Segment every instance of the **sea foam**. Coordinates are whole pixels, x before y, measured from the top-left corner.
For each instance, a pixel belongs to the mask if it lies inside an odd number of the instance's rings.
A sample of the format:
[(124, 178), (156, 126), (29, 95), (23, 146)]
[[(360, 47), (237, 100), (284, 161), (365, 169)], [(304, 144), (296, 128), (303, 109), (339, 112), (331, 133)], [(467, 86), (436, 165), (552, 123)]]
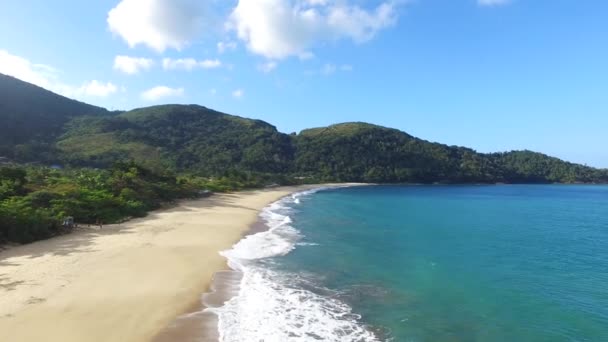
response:
[(250, 341), (280, 342), (291, 341), (327, 341), (356, 342), (377, 341), (376, 337), (359, 322), (359, 318), (347, 304), (329, 295), (330, 291), (314, 291), (315, 286), (297, 274), (291, 274), (273, 269), (266, 259), (287, 254), (298, 246), (298, 242), (303, 236), (292, 224), (290, 214), (303, 198), (324, 188), (300, 192), (284, 198), (268, 206), (259, 215), (270, 229), (243, 238), (229, 250), (220, 253), (228, 259), (229, 266), (242, 274), (237, 294), (219, 307), (209, 307), (205, 310), (217, 314), (220, 341), (225, 342)]

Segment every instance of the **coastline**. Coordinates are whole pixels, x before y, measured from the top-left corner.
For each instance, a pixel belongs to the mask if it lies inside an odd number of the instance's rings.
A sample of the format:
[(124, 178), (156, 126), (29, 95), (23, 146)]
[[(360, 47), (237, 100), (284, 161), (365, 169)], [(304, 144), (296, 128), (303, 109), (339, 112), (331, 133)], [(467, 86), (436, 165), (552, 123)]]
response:
[(283, 187), (227, 194), (218, 194), (208, 198), (183, 202), (176, 207), (150, 213), (147, 217), (116, 225), (105, 226), (102, 230), (92, 229), (9, 249), (0, 254), (0, 340), (15, 341), (136, 341), (150, 341), (177, 318), (194, 309), (200, 302), (201, 295), (209, 289), (214, 273), (227, 269), (226, 259), (218, 252), (229, 248), (246, 234), (264, 207), (294, 192), (331, 185), (307, 185), (305, 186)]
[(233, 245), (222, 251), (221, 255), (227, 262), (226, 267), (214, 273), (207, 290), (201, 294), (198, 303), (189, 310), (176, 318), (153, 338), (152, 342), (194, 341), (199, 342), (219, 342), (219, 325), (218, 317), (214, 310), (222, 306), (228, 301), (239, 294), (243, 273), (230, 264), (230, 258), (224, 252), (233, 248), (238, 243), (256, 234), (267, 232), (273, 228), (262, 214), (271, 207), (287, 198), (311, 191), (344, 187), (367, 185), (359, 183), (346, 183), (342, 184), (324, 184), (299, 187), (293, 191), (269, 203), (259, 211), (256, 219)]

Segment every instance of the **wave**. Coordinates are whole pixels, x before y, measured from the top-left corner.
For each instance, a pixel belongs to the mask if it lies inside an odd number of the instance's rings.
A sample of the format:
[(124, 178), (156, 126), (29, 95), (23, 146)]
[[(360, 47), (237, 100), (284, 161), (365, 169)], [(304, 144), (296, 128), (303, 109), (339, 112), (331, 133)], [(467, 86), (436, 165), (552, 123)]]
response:
[(263, 209), (260, 215), (270, 229), (243, 238), (229, 250), (220, 253), (228, 259), (229, 266), (242, 274), (237, 294), (218, 307), (209, 307), (205, 310), (217, 314), (219, 335), (222, 342), (259, 341), (271, 342), (276, 341), (326, 341), (357, 342), (378, 341), (375, 335), (359, 322), (360, 317), (352, 312), (352, 308), (332, 295), (332, 290), (322, 289), (312, 283), (309, 278), (273, 269), (267, 258), (286, 255), (298, 246), (298, 242), (303, 236), (292, 224), (291, 214), (302, 199), (309, 195), (328, 188), (318, 188), (293, 194), (274, 203)]

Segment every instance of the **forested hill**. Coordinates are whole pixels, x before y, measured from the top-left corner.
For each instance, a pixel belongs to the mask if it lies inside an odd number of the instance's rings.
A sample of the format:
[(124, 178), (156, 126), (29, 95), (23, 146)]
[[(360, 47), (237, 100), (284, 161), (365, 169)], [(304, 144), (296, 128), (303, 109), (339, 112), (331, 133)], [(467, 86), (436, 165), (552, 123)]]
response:
[[(28, 159), (28, 154), (35, 153), (40, 154), (49, 149), (49, 143), (52, 145), (57, 137), (63, 132), (64, 125), (74, 117), (85, 115), (112, 115), (106, 109), (79, 102), (59, 95), (34, 85), (0, 73), (0, 134), (0, 155)], [(38, 152), (30, 151), (38, 148)]]
[(219, 175), (232, 171), (249, 171), (262, 173), (285, 174), (290, 172), (293, 159), (293, 146), (289, 136), (278, 132), (274, 126), (259, 120), (253, 120), (220, 113), (201, 106), (193, 105), (164, 105), (134, 110), (112, 118), (82, 117), (69, 123), (66, 132), (57, 142), (62, 163), (84, 166), (90, 165), (105, 167), (120, 159), (133, 160), (150, 168), (170, 169), (176, 171), (190, 171), (206, 175)]
[(601, 170), (570, 163), (538, 153), (528, 151), (488, 154), (482, 154), (468, 148), (446, 145), (425, 141), (398, 130), (365, 123), (347, 123), (305, 130), (298, 134), (286, 135), (267, 122), (225, 114), (198, 105), (167, 105), (142, 108), (122, 113), (111, 113), (102, 108), (87, 105), (55, 94), (13, 78), (2, 76), (0, 80), (0, 114), (3, 124), (0, 128), (0, 157), (8, 157), (19, 162), (36, 161), (47, 164), (54, 163), (66, 166), (107, 168), (118, 161), (133, 161), (150, 169), (196, 174), (203, 176), (240, 175), (261, 175), (281, 181), (287, 179), (310, 181), (338, 181), (448, 183), (497, 183), (608, 182), (608, 170)]
[(506, 153), (482, 154), (468, 148), (434, 143), (419, 139), (398, 130), (365, 123), (344, 123), (327, 127), (304, 130), (294, 139), (296, 154), (296, 170), (301, 173), (320, 177), (327, 180), (381, 182), (408, 182), (431, 183), (439, 182), (456, 183), (575, 183), (608, 182), (608, 170), (601, 170), (566, 162), (543, 154), (529, 151), (514, 151)]

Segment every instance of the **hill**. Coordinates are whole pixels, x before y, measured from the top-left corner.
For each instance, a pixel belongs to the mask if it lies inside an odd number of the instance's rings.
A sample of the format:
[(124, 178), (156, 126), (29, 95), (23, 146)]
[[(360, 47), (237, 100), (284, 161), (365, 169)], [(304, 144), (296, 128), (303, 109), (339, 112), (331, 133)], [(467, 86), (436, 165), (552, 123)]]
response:
[(314, 175), (328, 181), (401, 182), (432, 183), (436, 182), (453, 183), (573, 183), (608, 182), (608, 171), (570, 163), (539, 153), (528, 151), (514, 151), (506, 153), (482, 154), (468, 148), (429, 142), (412, 136), (398, 130), (365, 123), (345, 123), (326, 127), (304, 130), (295, 138), (296, 152), (295, 169), (308, 175)]
[(63, 132), (63, 126), (73, 118), (84, 115), (107, 116), (113, 114), (105, 109), (80, 102), (58, 95), (42, 88), (6, 75), (0, 74), (0, 121), (4, 124), (0, 125), (0, 156), (30, 161), (46, 159), (48, 151), (54, 143), (56, 138)]
[(419, 139), (398, 130), (364, 123), (345, 123), (322, 128), (311, 129), (302, 131), (295, 140), (297, 148), (296, 163), (298, 169), (308, 174), (320, 174), (322, 178), (349, 181), (386, 182), (423, 182), (452, 181), (456, 182), (487, 181), (479, 171), (475, 172), (474, 177), (466, 177), (467, 165), (461, 165), (464, 159), (470, 159), (470, 163), (481, 164), (480, 155), (469, 149), (432, 143)]
[(59, 139), (57, 145), (61, 152), (61, 158), (65, 163), (84, 166), (89, 165), (106, 166), (118, 160), (131, 159), (154, 168), (161, 167), (180, 171), (189, 170), (204, 174), (220, 174), (233, 170), (252, 171), (266, 173), (288, 173), (293, 154), (293, 149), (289, 136), (278, 132), (274, 126), (262, 121), (243, 118), (222, 113), (198, 105), (163, 105), (133, 110), (111, 118), (80, 118), (69, 123), (66, 133)]
[(608, 182), (608, 171), (570, 163), (539, 153), (528, 151), (516, 151), (505, 153), (482, 154), (468, 148), (425, 141), (398, 130), (360, 122), (336, 124), (331, 126), (304, 130), (298, 134), (288, 135), (277, 131), (275, 127), (266, 122), (234, 116), (196, 105), (163, 105), (137, 109), (122, 113), (111, 113), (104, 109), (75, 101), (7, 76), (0, 76), (0, 117), (6, 124), (1, 127), (0, 156), (8, 156), (19, 161), (36, 161), (46, 163), (58, 163), (69, 166), (106, 168), (118, 161), (132, 161), (151, 169), (210, 176), (245, 174), (271, 175), (279, 182), (286, 177), (316, 181), (341, 181), (443, 183), (574, 183)]

